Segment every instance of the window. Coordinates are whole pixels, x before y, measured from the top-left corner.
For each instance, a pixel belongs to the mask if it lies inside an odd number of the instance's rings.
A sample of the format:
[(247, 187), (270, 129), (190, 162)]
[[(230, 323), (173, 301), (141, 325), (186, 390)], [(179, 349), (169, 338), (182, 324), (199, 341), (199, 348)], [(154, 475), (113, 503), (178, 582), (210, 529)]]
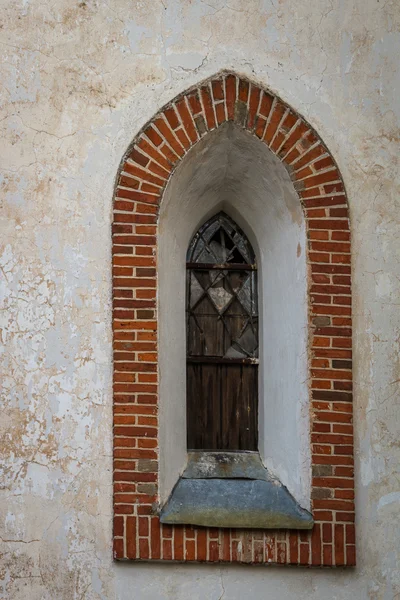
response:
[(160, 521), (165, 524), (183, 524), (227, 528), (287, 528), (308, 529), (313, 526), (312, 515), (300, 506), (282, 483), (270, 474), (263, 464), (258, 449), (258, 371), (259, 331), (257, 296), (257, 269), (254, 252), (245, 234), (225, 213), (221, 212), (204, 224), (193, 237), (187, 253), (186, 296), (187, 458), (185, 468), (160, 514)]
[[(351, 418), (352, 414), (351, 376), (350, 237), (346, 195), (340, 174), (325, 145), (302, 117), (267, 90), (232, 73), (219, 75), (171, 100), (136, 137), (121, 165), (115, 192), (113, 232), (114, 275), (113, 284), (114, 308), (114, 555), (117, 559), (280, 563), (312, 566), (355, 565), (353, 498), (337, 512), (335, 471), (352, 462)], [(262, 351), (258, 368), (258, 451), (206, 450), (212, 443), (208, 440), (187, 441), (187, 330), (185, 323), (187, 276), (185, 269), (189, 241), (203, 220), (223, 209), (248, 231), (257, 253), (259, 308), (258, 332)], [(349, 475), (345, 492), (351, 497), (355, 479)], [(219, 309), (215, 322), (225, 323), (228, 313)], [(347, 439), (335, 434), (342, 428), (346, 414)], [(192, 359), (211, 357), (204, 351), (192, 354)], [(214, 256), (212, 273), (222, 260)], [(223, 358), (237, 338), (216, 358)], [(189, 260), (204, 266), (206, 258)], [(314, 510), (315, 526), (311, 515), (303, 506)], [(220, 286), (222, 295), (228, 288), (225, 282)], [(202, 103), (210, 94), (211, 106)], [(333, 242), (341, 241), (340, 254)], [(323, 264), (317, 250), (325, 252)], [(214, 444), (220, 447), (222, 433)]]
[(258, 445), (258, 332), (257, 273), (254, 251), (244, 233), (225, 213), (221, 212), (209, 220), (200, 228), (191, 241), (187, 256), (187, 290), (186, 307), (187, 329), (187, 445), (189, 450), (257, 451)]

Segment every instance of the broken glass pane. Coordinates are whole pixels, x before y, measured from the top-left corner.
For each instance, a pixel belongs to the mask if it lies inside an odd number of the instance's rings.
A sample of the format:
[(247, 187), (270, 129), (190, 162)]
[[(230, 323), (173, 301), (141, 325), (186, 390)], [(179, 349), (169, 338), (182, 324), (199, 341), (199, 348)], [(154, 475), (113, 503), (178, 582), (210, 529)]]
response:
[(199, 283), (203, 289), (203, 290), (207, 290), (208, 288), (211, 284), (210, 271), (204, 270), (203, 271), (197, 270), (199, 271), (194, 271), (194, 272)]
[(195, 272), (192, 272), (190, 277), (190, 281), (189, 296), (190, 307), (192, 308), (198, 301), (204, 293), (203, 287), (200, 284), (194, 273)]
[(211, 287), (208, 292), (212, 300), (220, 313), (223, 312), (229, 303), (233, 296), (234, 295), (223, 287), (223, 280), (212, 287)]
[(225, 354), (226, 359), (227, 358), (247, 358), (248, 356), (245, 352), (241, 351), (238, 349), (233, 345), (232, 345)]
[[(188, 271), (187, 282), (188, 286), (187, 325), (188, 352), (190, 356), (220, 357), (242, 359), (256, 356), (258, 351), (258, 329), (257, 308), (255, 259), (251, 246), (244, 234), (227, 215), (222, 212), (201, 227), (191, 242), (187, 259), (191, 267)], [(231, 269), (223, 268), (229, 264), (237, 263), (244, 266)], [(214, 264), (215, 268), (208, 268), (207, 264)]]
[(250, 245), (245, 235), (226, 214), (221, 213), (203, 225), (193, 239), (188, 250), (187, 261), (192, 262), (215, 263), (221, 264), (225, 262), (252, 264), (255, 262), (254, 254)]
[(231, 289), (236, 293), (240, 290), (244, 283), (249, 277), (249, 272), (242, 270), (240, 271), (230, 271), (227, 275), (228, 282)]
[(253, 354), (257, 347), (258, 343), (253, 327), (249, 324), (244, 331), (237, 341), (241, 348), (245, 349), (249, 354)]
[(257, 305), (254, 287), (254, 271), (250, 277), (246, 280), (237, 294), (238, 298), (246, 311), (251, 315), (257, 315)]

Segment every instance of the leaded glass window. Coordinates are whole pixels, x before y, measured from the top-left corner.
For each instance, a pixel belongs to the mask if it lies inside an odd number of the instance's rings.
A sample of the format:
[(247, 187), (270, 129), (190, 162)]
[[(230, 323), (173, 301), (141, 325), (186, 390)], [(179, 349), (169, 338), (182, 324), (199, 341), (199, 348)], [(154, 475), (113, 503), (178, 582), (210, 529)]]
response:
[(257, 450), (258, 366), (258, 347), (257, 269), (254, 252), (249, 241), (243, 232), (225, 213), (221, 212), (212, 218), (200, 228), (191, 241), (187, 256), (187, 396), (188, 448), (210, 450)]

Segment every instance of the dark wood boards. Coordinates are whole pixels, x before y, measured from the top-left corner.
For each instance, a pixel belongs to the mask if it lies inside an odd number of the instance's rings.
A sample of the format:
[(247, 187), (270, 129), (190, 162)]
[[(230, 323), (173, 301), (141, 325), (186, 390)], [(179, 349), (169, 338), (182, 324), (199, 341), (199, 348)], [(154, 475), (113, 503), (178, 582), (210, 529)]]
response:
[(258, 447), (258, 369), (257, 365), (222, 364), (187, 362), (187, 441), (188, 449), (219, 450), (231, 451), (244, 450), (256, 451)]
[(219, 450), (257, 450), (258, 372), (258, 327), (257, 274), (254, 251), (242, 230), (225, 213), (219, 213), (202, 226), (191, 241), (187, 257), (187, 303), (186, 307), (187, 325), (187, 403), (188, 449)]

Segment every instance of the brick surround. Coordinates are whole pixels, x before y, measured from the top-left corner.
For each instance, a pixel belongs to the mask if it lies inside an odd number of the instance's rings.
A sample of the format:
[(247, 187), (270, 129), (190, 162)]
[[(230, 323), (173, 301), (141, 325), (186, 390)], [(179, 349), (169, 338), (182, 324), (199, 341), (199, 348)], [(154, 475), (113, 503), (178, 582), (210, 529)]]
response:
[[(113, 230), (114, 425), (114, 559), (190, 562), (271, 563), (312, 566), (355, 566), (354, 491), (352, 401), (352, 361), (350, 236), (347, 201), (340, 173), (331, 155), (315, 132), (298, 114), (270, 92), (234, 74), (223, 74), (203, 83), (179, 96), (159, 112), (136, 137), (122, 163), (115, 192)], [(214, 529), (188, 526), (162, 526), (157, 515), (158, 448), (157, 279), (157, 213), (165, 187), (179, 162), (198, 140), (227, 120), (232, 120), (267, 144), (286, 166), (303, 205), (308, 235), (309, 292), (310, 401), (312, 474), (312, 510), (316, 524), (311, 532)]]

